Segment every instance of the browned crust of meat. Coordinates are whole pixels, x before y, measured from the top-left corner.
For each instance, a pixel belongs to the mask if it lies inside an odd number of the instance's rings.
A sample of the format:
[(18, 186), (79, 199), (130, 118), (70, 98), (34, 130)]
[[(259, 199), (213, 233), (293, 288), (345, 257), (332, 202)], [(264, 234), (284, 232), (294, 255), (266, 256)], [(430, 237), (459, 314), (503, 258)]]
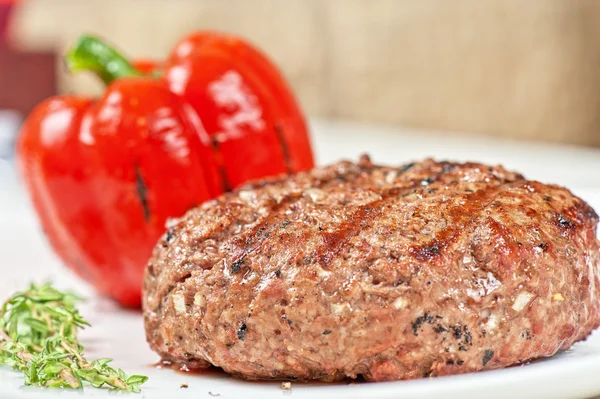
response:
[(453, 374), (503, 367), (554, 354), (587, 337), (600, 323), (600, 292), (599, 251), (596, 233), (598, 217), (592, 208), (565, 188), (526, 180), (521, 175), (484, 164), (425, 161), (394, 168), (373, 165), (366, 156), (358, 163), (342, 162), (291, 177), (260, 181), (197, 207), (173, 224), (157, 245), (147, 268), (144, 289), (144, 314), (148, 343), (164, 358), (197, 367), (218, 366), (230, 373), (249, 379), (285, 378), (335, 380), (362, 375), (366, 380), (381, 381)]

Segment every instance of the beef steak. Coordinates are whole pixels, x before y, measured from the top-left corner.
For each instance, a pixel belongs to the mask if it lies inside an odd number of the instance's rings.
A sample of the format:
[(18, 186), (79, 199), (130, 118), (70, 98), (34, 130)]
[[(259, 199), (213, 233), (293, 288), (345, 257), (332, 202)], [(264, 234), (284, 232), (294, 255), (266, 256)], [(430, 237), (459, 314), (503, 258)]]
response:
[(199, 206), (172, 224), (156, 247), (146, 270), (144, 290), (144, 316), (148, 342), (163, 358), (193, 367), (219, 366), (229, 373), (249, 379), (318, 379), (330, 381), (360, 376), (372, 381), (416, 378), (499, 368), (554, 354), (587, 337), (600, 323), (599, 247), (596, 237), (597, 215), (590, 206), (563, 187), (526, 180), (520, 174), (481, 164), (425, 161), (398, 167), (376, 166), (365, 156), (357, 163), (341, 162), (290, 177), (260, 181)]

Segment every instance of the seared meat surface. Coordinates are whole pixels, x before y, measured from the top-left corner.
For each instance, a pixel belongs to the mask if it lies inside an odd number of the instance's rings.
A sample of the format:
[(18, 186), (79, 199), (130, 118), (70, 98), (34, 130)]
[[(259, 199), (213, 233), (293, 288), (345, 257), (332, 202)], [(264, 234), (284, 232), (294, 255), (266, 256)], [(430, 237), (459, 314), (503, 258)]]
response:
[(229, 373), (249, 379), (318, 379), (331, 381), (360, 375), (371, 382), (453, 374), (503, 367), (554, 354), (587, 337), (600, 323), (599, 247), (595, 236), (598, 217), (592, 208), (564, 188), (527, 180), (517, 173), (477, 163), (462, 164), (429, 160), (399, 167), (376, 166), (365, 156), (358, 163), (342, 162), (290, 177), (261, 181), (197, 207), (175, 222), (157, 245), (146, 271), (144, 291), (144, 316), (148, 342), (163, 358), (193, 367), (219, 366)]

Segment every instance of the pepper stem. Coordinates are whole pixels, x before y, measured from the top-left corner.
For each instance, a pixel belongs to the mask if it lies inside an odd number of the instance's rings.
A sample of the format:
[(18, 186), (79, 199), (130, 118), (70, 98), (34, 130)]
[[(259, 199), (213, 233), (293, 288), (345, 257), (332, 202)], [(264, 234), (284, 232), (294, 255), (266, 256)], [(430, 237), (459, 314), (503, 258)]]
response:
[(89, 35), (82, 35), (78, 39), (74, 46), (70, 50), (65, 57), (66, 63), (69, 69), (73, 72), (78, 72), (84, 70), (88, 70), (94, 72), (103, 80), (105, 84), (109, 84), (114, 80), (122, 77), (139, 75), (139, 73), (126, 58), (113, 48), (97, 37)]

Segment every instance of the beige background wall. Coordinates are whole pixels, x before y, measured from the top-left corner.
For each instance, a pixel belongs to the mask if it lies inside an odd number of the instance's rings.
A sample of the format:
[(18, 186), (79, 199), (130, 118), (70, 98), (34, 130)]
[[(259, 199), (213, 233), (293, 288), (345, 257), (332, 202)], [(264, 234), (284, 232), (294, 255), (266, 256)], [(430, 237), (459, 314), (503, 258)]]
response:
[[(600, 0), (586, 0), (253, 0), (31, 0), (23, 2), (12, 27), (12, 34), (19, 45), (28, 48), (63, 48), (82, 32), (97, 33), (116, 43), (129, 55), (160, 58), (181, 35), (198, 28), (213, 28), (239, 33), (249, 38), (270, 54), (288, 77), (308, 114), (465, 132), (600, 146)], [(72, 77), (61, 74), (62, 90), (97, 91), (101, 88), (90, 76)]]

